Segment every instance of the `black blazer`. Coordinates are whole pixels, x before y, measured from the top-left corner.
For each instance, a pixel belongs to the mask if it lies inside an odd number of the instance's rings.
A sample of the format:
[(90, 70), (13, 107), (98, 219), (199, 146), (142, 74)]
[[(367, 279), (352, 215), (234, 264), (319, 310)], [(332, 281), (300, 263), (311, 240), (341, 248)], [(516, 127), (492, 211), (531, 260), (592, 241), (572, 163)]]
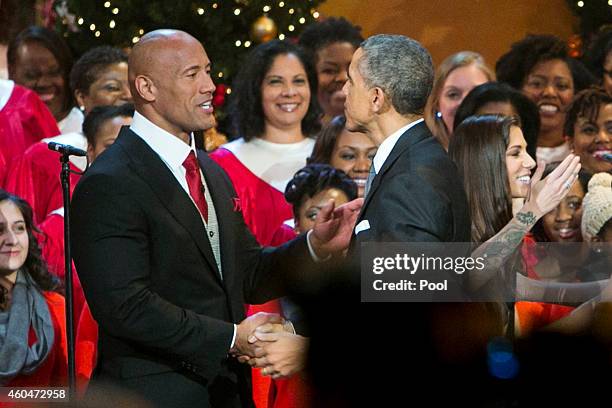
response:
[(73, 257), (91, 310), (100, 327), (97, 378), (135, 391), (159, 406), (239, 407), (252, 404), (249, 383), (249, 368), (227, 357), (233, 334), (234, 325), (245, 318), (245, 303), (258, 304), (283, 295), (289, 272), (296, 274), (295, 265), (313, 266), (304, 236), (276, 249), (262, 249), (249, 231), (235, 205), (236, 194), (226, 174), (203, 152), (199, 152), (199, 161), (215, 206), (219, 227), (223, 279), (221, 279), (206, 232), (196, 208), (168, 168), (151, 148), (128, 128), (124, 127), (115, 143), (101, 155), (81, 179), (73, 194), (71, 223)]
[(364, 220), (368, 220), (369, 228), (354, 235), (351, 244), (351, 252), (358, 251), (360, 242), (470, 242), (470, 224), (469, 209), (463, 186), (455, 166), (439, 143), (434, 139), (426, 125), (422, 122), (412, 127), (400, 137), (380, 170), (374, 179), (357, 221), (357, 227)]

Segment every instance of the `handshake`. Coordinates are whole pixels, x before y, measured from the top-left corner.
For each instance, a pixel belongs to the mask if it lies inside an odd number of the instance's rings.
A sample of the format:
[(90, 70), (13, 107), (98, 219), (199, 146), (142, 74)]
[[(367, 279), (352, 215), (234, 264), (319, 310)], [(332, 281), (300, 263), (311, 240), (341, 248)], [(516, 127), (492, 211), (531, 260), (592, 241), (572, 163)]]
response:
[(247, 318), (237, 325), (236, 336), (234, 347), (230, 350), (230, 354), (235, 357), (242, 363), (246, 363), (253, 367), (260, 368), (262, 375), (276, 379), (289, 377), (304, 369), (308, 344), (308, 338), (295, 334), (291, 323), (285, 320), (277, 314), (265, 313), (260, 312)]

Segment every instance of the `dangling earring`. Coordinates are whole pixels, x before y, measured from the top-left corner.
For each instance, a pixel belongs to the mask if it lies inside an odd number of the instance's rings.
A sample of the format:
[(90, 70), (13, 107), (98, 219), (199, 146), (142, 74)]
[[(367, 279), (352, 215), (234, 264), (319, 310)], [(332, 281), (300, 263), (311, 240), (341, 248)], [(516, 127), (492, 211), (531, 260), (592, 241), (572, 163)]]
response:
[(83, 105), (79, 106), (79, 109), (82, 111), (80, 112), (85, 112), (85, 107), (86, 106)]
[(435, 115), (438, 119), (441, 119), (442, 117), (442, 113), (439, 111), (437, 111)]

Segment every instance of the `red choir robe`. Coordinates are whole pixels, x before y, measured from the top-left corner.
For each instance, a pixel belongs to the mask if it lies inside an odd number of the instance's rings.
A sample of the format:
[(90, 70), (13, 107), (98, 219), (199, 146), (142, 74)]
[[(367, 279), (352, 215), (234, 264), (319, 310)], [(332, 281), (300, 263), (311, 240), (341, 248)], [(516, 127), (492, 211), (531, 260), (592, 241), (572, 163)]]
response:
[(0, 96), (4, 93), (10, 95), (4, 105), (0, 107), (0, 185), (4, 187), (4, 180), (6, 176), (7, 168), (14, 159), (20, 157), (28, 147), (44, 138), (55, 136), (60, 133), (56, 122), (51, 113), (35, 92), (15, 84), (11, 81), (0, 81)]
[[(297, 144), (279, 145), (266, 142), (258, 139), (248, 142), (239, 139), (221, 147), (210, 154), (210, 157), (226, 171), (236, 191), (245, 222), (260, 244), (264, 246), (277, 246), (295, 237), (290, 229), (282, 227), (285, 221), (293, 219), (292, 206), (284, 199), (284, 190), (286, 185), (297, 171), (306, 165), (306, 160), (311, 154), (314, 141), (309, 139)], [(259, 369), (252, 369), (253, 398), (257, 408), (300, 408), (306, 406), (305, 388), (299, 374), (287, 380), (275, 380), (262, 376)], [(251, 315), (260, 312), (277, 313), (282, 315), (281, 306), (277, 299), (262, 305), (249, 305), (247, 314)]]
[[(60, 176), (61, 164), (59, 160), (60, 156), (57, 152), (49, 150), (47, 144), (51, 141), (64, 144), (68, 144), (84, 150), (88, 147), (84, 135), (76, 133), (71, 133), (44, 140), (29, 147), (22, 156), (11, 163), (5, 179), (5, 189), (13, 194), (17, 195), (29, 202), (33, 209), (35, 223), (40, 224), (53, 211), (64, 206)], [(70, 170), (81, 173), (86, 167), (86, 158), (70, 156)], [(71, 195), (80, 177), (80, 174), (70, 173), (70, 191)]]
[[(56, 276), (63, 282), (65, 281), (64, 233), (64, 223), (63, 208), (53, 212), (38, 226), (41, 231), (41, 235), (39, 241), (43, 258), (48, 266), (49, 272)], [(73, 284), (74, 326), (76, 330), (85, 302), (85, 298), (83, 290), (75, 268), (74, 263), (72, 263), (73, 275)]]

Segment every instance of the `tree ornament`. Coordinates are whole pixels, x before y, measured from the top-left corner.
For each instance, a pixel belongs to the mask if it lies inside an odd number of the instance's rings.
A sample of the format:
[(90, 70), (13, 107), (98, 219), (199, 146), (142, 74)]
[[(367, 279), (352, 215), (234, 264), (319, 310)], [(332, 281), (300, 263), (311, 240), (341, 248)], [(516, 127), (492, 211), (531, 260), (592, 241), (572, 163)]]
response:
[(265, 14), (258, 18), (253, 24), (251, 28), (251, 35), (254, 40), (259, 43), (264, 43), (276, 38), (277, 32), (277, 27), (275, 22)]

